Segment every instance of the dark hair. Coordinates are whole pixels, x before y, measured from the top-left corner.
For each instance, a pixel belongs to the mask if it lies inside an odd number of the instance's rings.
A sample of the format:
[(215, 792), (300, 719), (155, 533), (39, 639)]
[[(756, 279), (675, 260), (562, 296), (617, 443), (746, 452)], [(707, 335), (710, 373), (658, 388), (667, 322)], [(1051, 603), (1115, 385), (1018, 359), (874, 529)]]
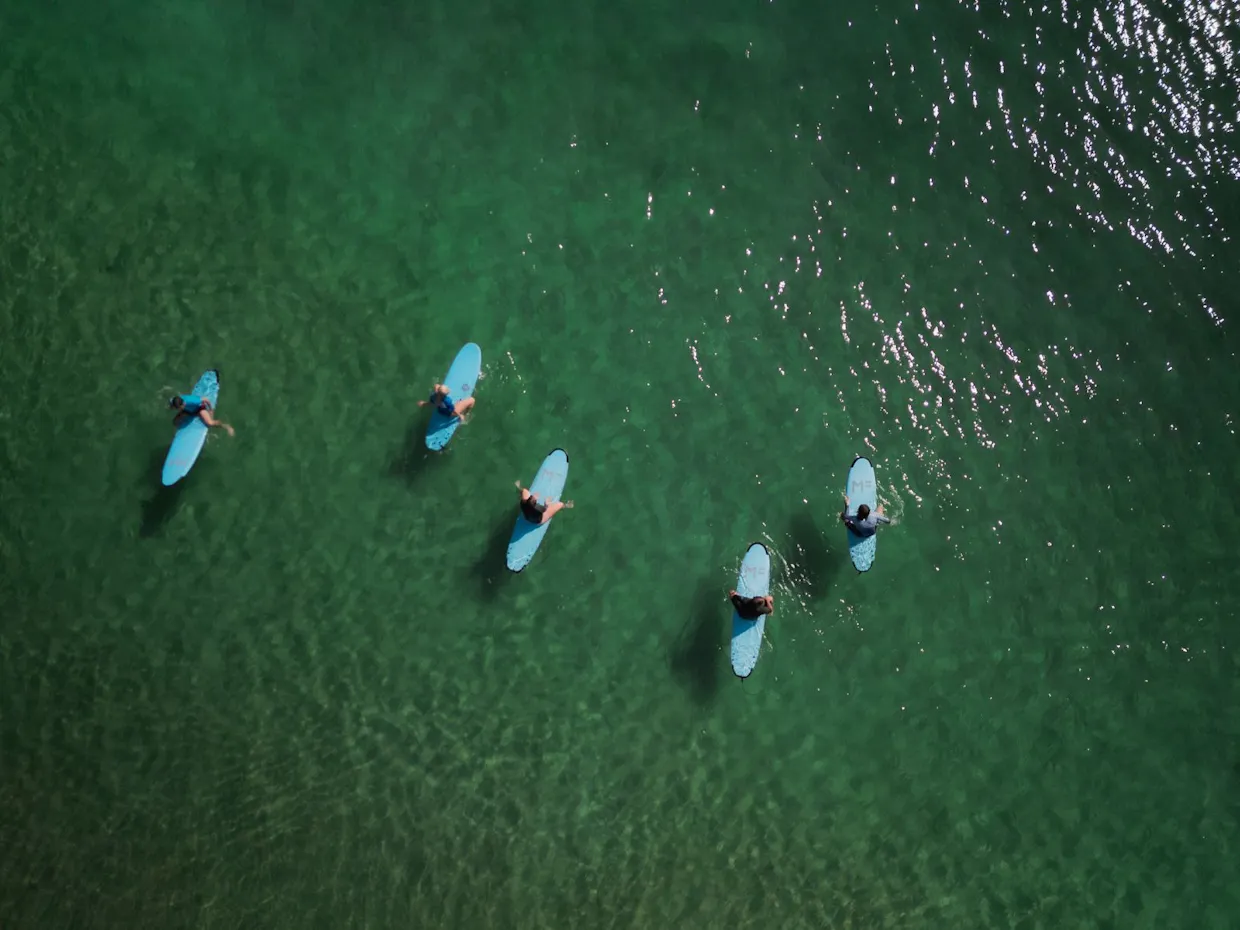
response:
[(857, 517), (862, 520), (864, 520), (870, 515), (870, 509), (868, 505), (862, 504), (858, 506)]
[(168, 404), (170, 408), (177, 408), (183, 405), (183, 399), (178, 395), (169, 399)]

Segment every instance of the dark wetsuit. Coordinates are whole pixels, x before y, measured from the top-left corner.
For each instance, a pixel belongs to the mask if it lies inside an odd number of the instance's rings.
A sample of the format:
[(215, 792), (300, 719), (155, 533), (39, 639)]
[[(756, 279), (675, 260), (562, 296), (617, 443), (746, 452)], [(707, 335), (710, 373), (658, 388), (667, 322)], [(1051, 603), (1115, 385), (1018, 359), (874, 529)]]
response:
[(767, 607), (763, 598), (748, 598), (738, 594), (732, 594), (731, 600), (739, 616), (744, 620), (752, 621), (771, 612)]
[(531, 496), (522, 500), (520, 507), (523, 516), (530, 522), (536, 524), (541, 524), (545, 507), (540, 508), (534, 501)]

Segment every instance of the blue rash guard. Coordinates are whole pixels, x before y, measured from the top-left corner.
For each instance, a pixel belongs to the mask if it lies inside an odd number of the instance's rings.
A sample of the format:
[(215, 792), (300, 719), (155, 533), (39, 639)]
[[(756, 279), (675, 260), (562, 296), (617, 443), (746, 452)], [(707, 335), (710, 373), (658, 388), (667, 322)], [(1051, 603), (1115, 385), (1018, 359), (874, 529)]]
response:
[(450, 395), (445, 395), (439, 403), (437, 408), (438, 412), (447, 417), (452, 417), (456, 415), (454, 402)]
[(194, 394), (181, 394), (180, 397), (183, 403), (182, 410), (185, 414), (192, 416), (197, 416), (204, 409), (211, 409), (210, 402)]

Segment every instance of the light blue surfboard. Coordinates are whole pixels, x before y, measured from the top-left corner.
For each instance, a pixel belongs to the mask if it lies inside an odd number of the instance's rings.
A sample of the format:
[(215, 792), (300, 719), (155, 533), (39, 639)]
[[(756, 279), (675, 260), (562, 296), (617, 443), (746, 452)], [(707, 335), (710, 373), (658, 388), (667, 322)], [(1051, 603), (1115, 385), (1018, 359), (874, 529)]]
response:
[[(473, 343), (468, 343), (459, 351), (442, 382), (450, 390), (450, 397), (456, 402), (472, 396), (481, 371), (482, 359), (480, 347)], [(446, 417), (435, 408), (432, 413), (426, 435), (426, 445), (428, 449), (438, 451), (444, 449), (461, 423), (459, 417)]]
[[(734, 608), (733, 612), (731, 646), (731, 662), (734, 673), (743, 680), (751, 674), (758, 660), (766, 619), (765, 615), (755, 620), (744, 620)], [(763, 543), (753, 542), (742, 560), (736, 588), (737, 593), (746, 597), (768, 596), (769, 591), (771, 568), (769, 551)]]
[[(877, 495), (875, 473), (872, 465), (869, 460), (863, 457), (857, 457), (853, 462), (849, 472), (847, 493), (849, 498), (847, 515), (855, 516), (860, 505), (867, 504), (872, 512), (877, 506)], [(862, 537), (847, 528), (849, 553), (853, 563), (858, 572), (868, 571), (873, 564), (876, 554), (877, 534), (869, 537)]]
[[(506, 557), (507, 567), (514, 572), (520, 572), (529, 564), (540, 545), (551, 523), (560, 518), (558, 514), (549, 521), (536, 525), (527, 520), (523, 514), (519, 514), (508, 545)], [(559, 500), (564, 488), (569, 468), (568, 455), (561, 449), (556, 449), (549, 454), (540, 467), (533, 482), (529, 486), (529, 490), (540, 499)]]
[[(164, 486), (171, 486), (187, 475), (196, 461), (206, 441), (208, 428), (199, 417), (182, 417), (163, 465), (161, 481)], [(213, 369), (205, 372), (189, 392), (210, 401), (214, 409), (217, 405), (220, 383), (219, 372)]]

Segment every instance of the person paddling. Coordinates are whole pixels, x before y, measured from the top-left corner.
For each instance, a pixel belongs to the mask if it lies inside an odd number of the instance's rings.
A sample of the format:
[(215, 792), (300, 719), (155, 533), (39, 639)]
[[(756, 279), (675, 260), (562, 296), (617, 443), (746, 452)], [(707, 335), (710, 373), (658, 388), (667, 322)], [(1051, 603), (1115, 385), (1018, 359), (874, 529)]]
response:
[(859, 505), (855, 516), (849, 515), (848, 511), (849, 499), (845, 494), (845, 509), (840, 515), (841, 521), (856, 535), (863, 538), (874, 536), (879, 525), (892, 523), (883, 513), (883, 506), (879, 506), (872, 512), (866, 504)]
[(729, 598), (741, 619), (749, 621), (757, 620), (761, 616), (773, 614), (773, 598), (769, 596), (748, 597), (741, 595), (733, 589), (729, 594)]
[(173, 421), (179, 426), (186, 419), (198, 418), (209, 428), (223, 428), (231, 436), (236, 435), (233, 427), (227, 423), (217, 419), (213, 415), (213, 406), (210, 400), (191, 393), (176, 395), (169, 400), (169, 407), (177, 411)]
[(473, 396), (459, 400), (452, 399), (449, 388), (445, 385), (436, 383), (433, 387), (429, 400), (418, 401), (418, 406), (434, 405), (437, 411), (442, 415), (449, 418), (458, 417), (463, 425), (467, 422), (467, 412), (476, 404)]
[(571, 509), (575, 504), (571, 501), (553, 501), (544, 496), (540, 502), (539, 496), (522, 486), (520, 481), (516, 481), (515, 485), (521, 493), (520, 510), (525, 519), (536, 526), (547, 522), (562, 509)]

